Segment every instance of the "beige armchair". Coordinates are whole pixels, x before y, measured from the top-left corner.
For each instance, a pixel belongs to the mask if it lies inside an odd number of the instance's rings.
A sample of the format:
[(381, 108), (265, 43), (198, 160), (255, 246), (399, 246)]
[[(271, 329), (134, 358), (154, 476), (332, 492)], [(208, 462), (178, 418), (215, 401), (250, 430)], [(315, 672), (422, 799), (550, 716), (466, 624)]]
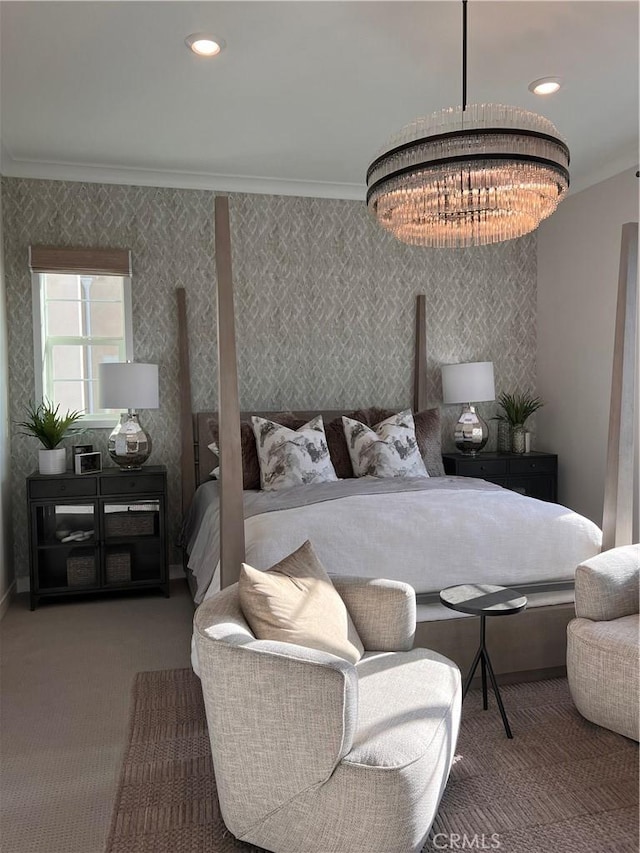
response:
[(461, 706), (460, 672), (455, 664), (435, 652), (411, 648), (415, 629), (415, 594), (411, 587), (400, 582), (334, 577), (333, 582), (345, 602), (367, 652), (355, 666), (334, 655), (288, 643), (256, 640), (241, 613), (236, 583), (205, 602), (197, 610), (194, 622), (197, 654), (221, 810), (226, 825), (237, 838), (279, 853), (408, 853), (422, 849), (446, 785), (458, 734)]
[(567, 669), (570, 690), (577, 709), (587, 720), (639, 741), (640, 674), (639, 603), (640, 545), (631, 545), (606, 551), (586, 561), (577, 568), (575, 582), (575, 596), (576, 618), (568, 624)]

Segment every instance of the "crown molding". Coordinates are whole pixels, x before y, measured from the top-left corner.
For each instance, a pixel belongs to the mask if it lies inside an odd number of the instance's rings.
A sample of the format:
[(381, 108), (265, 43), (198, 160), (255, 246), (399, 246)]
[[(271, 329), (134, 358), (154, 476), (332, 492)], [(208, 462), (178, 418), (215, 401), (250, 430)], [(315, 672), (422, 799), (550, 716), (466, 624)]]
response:
[(11, 156), (5, 146), (0, 152), (0, 171), (3, 176), (20, 178), (143, 186), (189, 189), (236, 193), (246, 193), (353, 200), (365, 201), (366, 184), (337, 183), (232, 175), (106, 166), (98, 164), (81, 164), (16, 158)]
[[(0, 138), (0, 174), (7, 177), (34, 179), (202, 190), (222, 192), (276, 195), (365, 201), (366, 195), (366, 185), (317, 181), (287, 180), (275, 178), (191, 172), (108, 166), (97, 164), (81, 164), (12, 157)], [(631, 146), (616, 157), (609, 159), (594, 171), (572, 178), (569, 194), (573, 195), (598, 183), (632, 168), (638, 168), (638, 146)]]

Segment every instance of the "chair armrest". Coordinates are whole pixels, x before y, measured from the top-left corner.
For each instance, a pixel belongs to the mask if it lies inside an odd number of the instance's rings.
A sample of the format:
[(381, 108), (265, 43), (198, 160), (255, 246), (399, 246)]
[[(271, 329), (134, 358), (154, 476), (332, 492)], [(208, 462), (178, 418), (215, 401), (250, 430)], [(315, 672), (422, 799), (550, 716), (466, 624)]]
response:
[[(194, 630), (210, 740), (225, 823), (238, 838), (255, 822), (309, 787), (325, 782), (344, 755), (351, 750), (357, 719), (358, 684), (355, 667), (346, 661), (330, 654), (287, 643), (257, 640), (230, 623), (227, 637), (214, 639), (207, 632), (207, 605), (206, 601), (196, 612)], [(238, 791), (251, 792), (251, 807)]]
[(332, 582), (345, 603), (366, 651), (404, 651), (412, 648), (416, 630), (416, 599), (414, 589), (408, 584), (399, 581), (384, 579), (374, 579), (352, 576), (331, 576)]
[(577, 616), (595, 621), (608, 621), (639, 612), (640, 544), (615, 548), (601, 553), (578, 566), (575, 578), (575, 607)]

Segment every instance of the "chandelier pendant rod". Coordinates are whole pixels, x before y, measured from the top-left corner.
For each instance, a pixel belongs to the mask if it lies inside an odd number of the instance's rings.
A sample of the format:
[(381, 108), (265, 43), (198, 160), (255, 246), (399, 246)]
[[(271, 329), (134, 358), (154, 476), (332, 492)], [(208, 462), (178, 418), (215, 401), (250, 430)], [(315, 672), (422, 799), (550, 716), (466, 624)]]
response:
[(463, 6), (463, 24), (462, 47), (462, 110), (465, 111), (467, 106), (467, 4), (468, 0), (462, 0)]
[[(461, 128), (464, 132), (464, 120), (467, 103), (467, 0), (462, 0), (463, 13), (462, 18), (462, 100), (461, 123)], [(460, 169), (460, 190), (464, 194), (465, 186), (465, 174), (464, 169)], [(467, 171), (466, 189), (471, 193), (471, 183), (470, 172)], [(474, 214), (472, 214), (472, 219), (474, 218)]]

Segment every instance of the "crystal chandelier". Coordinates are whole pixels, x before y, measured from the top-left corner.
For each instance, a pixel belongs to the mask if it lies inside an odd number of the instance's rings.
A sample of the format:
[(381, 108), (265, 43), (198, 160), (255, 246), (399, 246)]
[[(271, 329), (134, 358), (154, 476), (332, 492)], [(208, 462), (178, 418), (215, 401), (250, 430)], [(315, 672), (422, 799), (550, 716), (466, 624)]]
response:
[(535, 230), (541, 221), (553, 213), (569, 188), (569, 149), (551, 122), (535, 113), (509, 106), (486, 104), (466, 106), (466, 42), (467, 0), (463, 0), (463, 106), (444, 110), (415, 121), (395, 135), (371, 164), (367, 172), (367, 204), (381, 225), (403, 243), (421, 246), (451, 248), (486, 245), (516, 238)]

